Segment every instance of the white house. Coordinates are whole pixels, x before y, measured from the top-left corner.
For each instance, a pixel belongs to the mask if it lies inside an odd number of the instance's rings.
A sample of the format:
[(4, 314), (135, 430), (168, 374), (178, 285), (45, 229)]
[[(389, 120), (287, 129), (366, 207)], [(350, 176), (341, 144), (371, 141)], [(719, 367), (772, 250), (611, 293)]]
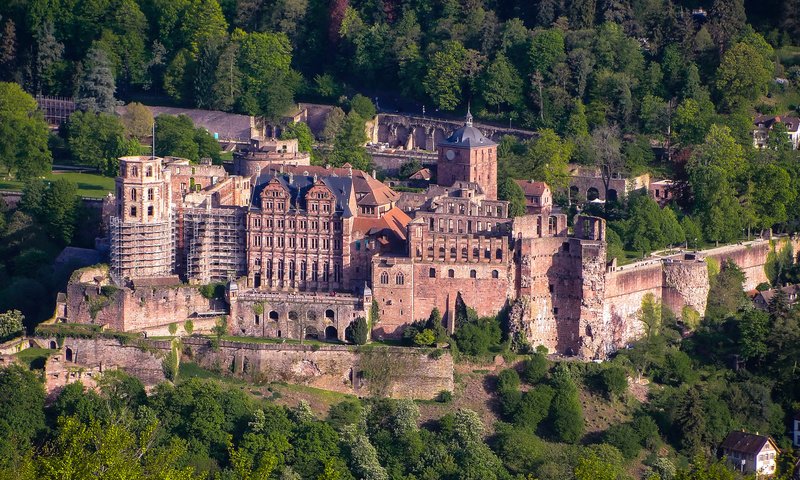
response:
[(758, 115), (754, 121), (755, 128), (753, 131), (753, 143), (755, 148), (766, 148), (769, 132), (773, 127), (775, 123), (783, 123), (786, 127), (793, 149), (797, 150), (800, 145), (800, 118), (788, 116), (776, 116)]
[(723, 454), (736, 470), (747, 473), (755, 473), (759, 476), (771, 476), (776, 473), (777, 457), (780, 451), (776, 443), (771, 437), (767, 436), (740, 431), (734, 431), (729, 433), (720, 446)]

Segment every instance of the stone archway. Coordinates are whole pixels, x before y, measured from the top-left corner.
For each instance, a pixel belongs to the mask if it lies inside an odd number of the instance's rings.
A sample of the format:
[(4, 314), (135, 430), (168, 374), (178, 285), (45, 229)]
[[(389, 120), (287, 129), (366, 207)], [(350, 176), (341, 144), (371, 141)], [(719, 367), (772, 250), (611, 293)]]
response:
[(325, 339), (328, 340), (337, 340), (338, 338), (338, 333), (337, 329), (333, 326), (327, 326), (325, 329)]
[(594, 187), (590, 187), (587, 191), (586, 198), (587, 201), (592, 201), (599, 198), (600, 194), (598, 189)]
[(67, 362), (74, 362), (74, 360), (75, 356), (73, 351), (71, 348), (67, 347), (65, 351), (65, 358)]

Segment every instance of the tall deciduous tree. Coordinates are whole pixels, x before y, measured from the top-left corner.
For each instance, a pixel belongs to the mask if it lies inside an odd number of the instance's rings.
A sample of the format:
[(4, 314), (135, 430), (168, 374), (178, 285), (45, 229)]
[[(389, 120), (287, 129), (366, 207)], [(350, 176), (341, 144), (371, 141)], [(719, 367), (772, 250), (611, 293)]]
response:
[(52, 155), (48, 147), (48, 129), (47, 125), (38, 109), (36, 101), (17, 84), (0, 82), (0, 164), (10, 173), (21, 179), (30, 178), (43, 175), (51, 170)]
[(68, 244), (72, 239), (75, 229), (75, 224), (78, 205), (77, 188), (76, 184), (64, 178), (59, 178), (51, 183), (46, 191), (44, 198), (46, 207), (45, 214), (50, 235), (54, 239), (64, 244)]
[(279, 33), (249, 33), (242, 39), (239, 55), (239, 67), (243, 75), (243, 93), (240, 102), (242, 108), (250, 114), (260, 114), (268, 118), (275, 119), (286, 113), (292, 104), (295, 89), (299, 81), (297, 73), (291, 68), (292, 52), (291, 45), (285, 34)]
[(456, 41), (449, 41), (444, 44), (441, 50), (434, 52), (428, 63), (428, 70), (423, 81), (423, 86), (426, 93), (441, 110), (453, 110), (461, 102), (462, 84), (465, 79), (465, 63), (467, 59), (467, 51), (461, 43)]
[(577, 443), (584, 435), (584, 419), (576, 385), (566, 369), (557, 369), (554, 377), (555, 393), (550, 410), (550, 419), (553, 430), (559, 440), (568, 443)]
[(765, 59), (761, 52), (749, 43), (739, 42), (729, 49), (724, 55), (717, 71), (715, 86), (723, 98), (726, 106), (730, 109), (746, 105), (748, 101), (754, 100), (767, 92), (767, 88), (772, 76), (771, 62)]
[(348, 162), (354, 169), (369, 170), (371, 164), (371, 160), (366, 150), (365, 145), (368, 139), (365, 129), (365, 121), (356, 113), (352, 110), (345, 118), (341, 128), (334, 140), (334, 149), (331, 156), (331, 159), (334, 166), (341, 166)]
[(124, 127), (119, 117), (111, 114), (75, 111), (64, 126), (68, 147), (73, 158), (78, 164), (94, 166), (106, 175), (115, 176), (118, 170), (118, 158), (127, 155), (138, 153), (136, 141), (126, 139)]
[(563, 140), (551, 129), (545, 129), (540, 131), (539, 137), (532, 141), (528, 147), (525, 159), (528, 168), (523, 172), (519, 172), (525, 178), (540, 180), (546, 182), (553, 191), (559, 191), (564, 189), (568, 186), (569, 180), (568, 164), (572, 154), (573, 146), (569, 141)]
[(507, 105), (511, 107), (517, 106), (520, 102), (522, 98), (522, 80), (515, 68), (503, 54), (498, 54), (494, 61), (489, 65), (484, 74), (482, 83), (483, 87), (481, 92), (487, 104), (496, 108), (499, 113), (501, 105)]

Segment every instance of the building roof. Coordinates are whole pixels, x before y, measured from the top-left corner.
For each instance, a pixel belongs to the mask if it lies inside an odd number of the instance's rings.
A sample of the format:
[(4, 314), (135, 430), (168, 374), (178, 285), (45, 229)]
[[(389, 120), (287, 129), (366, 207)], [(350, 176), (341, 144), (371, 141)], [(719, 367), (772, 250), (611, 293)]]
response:
[[(800, 285), (789, 285), (781, 288), (781, 290), (787, 295), (787, 299), (790, 303), (794, 303), (796, 301), (797, 295), (800, 291)], [(770, 290), (761, 291), (756, 294), (756, 298), (760, 295), (763, 300), (765, 304), (769, 304), (777, 292), (777, 289), (768, 289)]]
[(335, 210), (342, 213), (343, 217), (353, 217), (349, 201), (353, 186), (353, 179), (349, 177), (337, 177), (333, 176), (318, 178), (315, 174), (313, 177), (304, 175), (280, 174), (274, 171), (272, 175), (264, 174), (259, 175), (253, 193), (251, 205), (255, 208), (261, 208), (261, 193), (272, 180), (276, 180), (290, 195), (290, 207), (300, 210), (306, 210), (306, 193), (320, 180), (333, 194), (336, 201)]
[(373, 217), (359, 217), (354, 220), (354, 225), (353, 230), (361, 232), (367, 235), (372, 235), (380, 233), (389, 233), (396, 237), (397, 240), (405, 241), (406, 237), (406, 228), (411, 219), (407, 214), (397, 207), (394, 207), (386, 212), (379, 218)]
[(797, 132), (800, 127), (800, 118), (788, 116), (757, 115), (753, 123), (758, 126), (762, 126), (768, 129), (771, 129), (775, 123), (783, 123), (786, 127), (788, 132), (794, 133)]
[(413, 174), (408, 178), (411, 180), (423, 180), (427, 181), (431, 180), (432, 176), (431, 170), (427, 168), (423, 168)]
[(308, 165), (304, 166), (272, 165), (266, 167), (262, 172), (271, 176), (274, 172), (291, 173), (295, 175), (310, 176), (316, 175), (321, 178), (351, 178), (352, 184), (358, 205), (376, 206), (395, 202), (400, 198), (400, 194), (362, 170), (354, 169), (347, 164), (342, 167), (325, 167)]
[(526, 196), (542, 196), (545, 192), (549, 190), (548, 186), (545, 182), (530, 180), (516, 180), (516, 183), (521, 187), (523, 191)]
[(472, 116), (468, 107), (466, 119), (464, 126), (456, 130), (444, 141), (439, 144), (442, 145), (461, 147), (476, 147), (497, 145), (495, 142), (485, 137), (481, 131), (472, 125)]
[(768, 442), (772, 443), (777, 450), (777, 446), (771, 437), (742, 431), (731, 431), (720, 446), (725, 450), (739, 452), (753, 455), (759, 453)]

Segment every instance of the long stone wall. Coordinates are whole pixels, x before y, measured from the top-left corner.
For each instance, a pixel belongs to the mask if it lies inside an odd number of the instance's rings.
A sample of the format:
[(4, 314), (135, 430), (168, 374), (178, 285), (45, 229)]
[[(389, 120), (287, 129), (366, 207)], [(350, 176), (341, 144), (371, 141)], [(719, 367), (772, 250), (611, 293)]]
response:
[[(452, 391), (454, 386), (452, 356), (446, 351), (440, 351), (440, 356), (432, 355), (429, 349), (393, 347), (377, 347), (357, 348), (338, 345), (310, 346), (220, 341), (218, 348), (213, 348), (208, 340), (200, 338), (184, 338), (184, 361), (189, 357), (205, 368), (262, 382), (282, 381), (361, 396), (375, 395), (396, 398), (433, 399), (443, 390)], [(169, 342), (152, 342), (157, 347), (166, 350), (170, 348)]]
[(760, 283), (768, 281), (765, 268), (769, 253), (773, 251), (780, 251), (787, 243), (791, 243), (795, 252), (800, 244), (797, 238), (782, 237), (769, 241), (760, 239), (752, 242), (715, 248), (699, 252), (645, 260), (640, 262), (608, 269), (605, 276), (606, 287), (603, 316), (613, 333), (613, 341), (617, 348), (624, 344), (641, 336), (644, 330), (639, 317), (643, 298), (648, 294), (652, 294), (656, 300), (660, 301), (679, 317), (684, 307), (689, 307), (703, 315), (705, 311), (709, 288), (708, 260), (712, 259), (721, 265), (726, 260), (733, 261), (745, 274), (744, 290), (752, 290)]

